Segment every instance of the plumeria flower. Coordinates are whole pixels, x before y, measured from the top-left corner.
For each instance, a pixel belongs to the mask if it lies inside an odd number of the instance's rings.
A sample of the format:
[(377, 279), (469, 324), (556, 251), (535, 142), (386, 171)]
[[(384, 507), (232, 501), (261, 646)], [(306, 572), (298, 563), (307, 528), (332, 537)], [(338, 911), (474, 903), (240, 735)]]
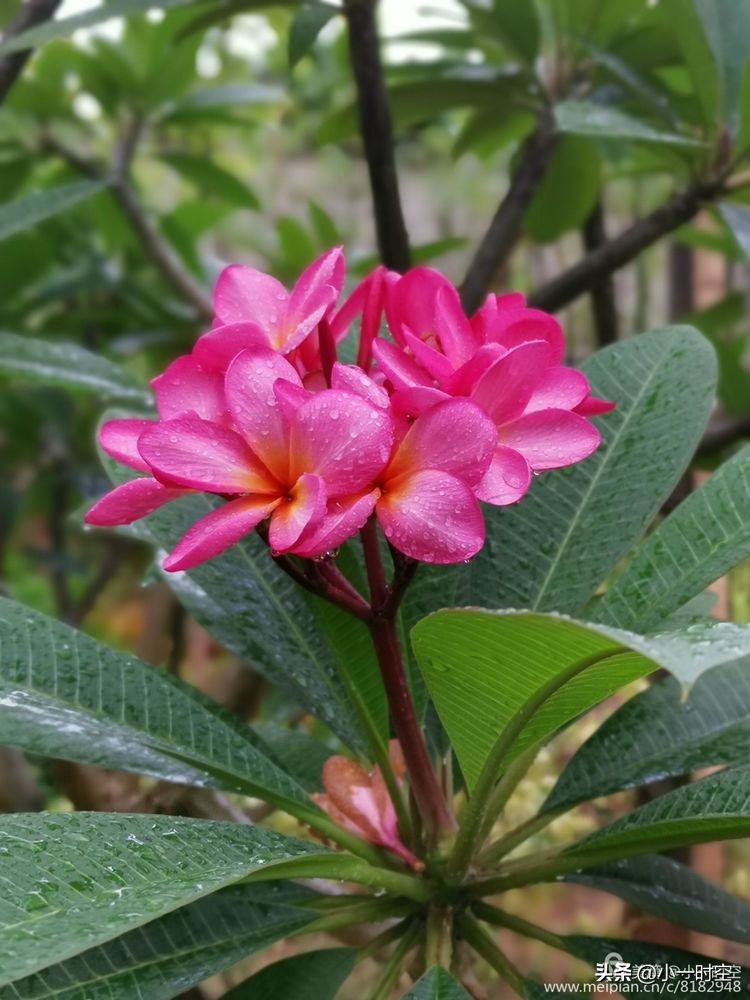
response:
[[(452, 563), (472, 558), (484, 542), (484, 523), (475, 492), (491, 463), (497, 437), (494, 425), (478, 406), (467, 400), (449, 399), (420, 416), (412, 424), (392, 414), (394, 445), (392, 458), (375, 481), (377, 494), (374, 506), (376, 517), (388, 541), (405, 555), (428, 563)], [(332, 384), (361, 395), (384, 413), (391, 413), (389, 395), (357, 367), (337, 364), (333, 370)], [(307, 557), (320, 546), (319, 534), (315, 533), (292, 551)]]
[[(395, 810), (378, 765), (370, 773), (351, 759), (341, 756), (332, 756), (326, 762), (323, 769), (323, 785), (326, 793), (312, 796), (319, 806), (340, 826), (372, 843), (384, 848), (400, 858), (417, 871), (423, 870), (424, 866), (402, 842), (399, 835)], [(404, 760), (398, 743), (394, 740), (390, 742), (389, 751), (391, 766), (398, 781), (402, 783), (405, 772)]]
[(344, 259), (341, 248), (337, 247), (325, 253), (305, 269), (290, 293), (276, 279), (249, 266), (231, 265), (222, 272), (215, 287), (213, 298), (215, 317), (214, 327), (197, 341), (192, 356), (207, 369), (224, 372), (233, 359), (241, 350), (258, 347), (267, 347), (287, 356), (301, 375), (318, 372), (321, 366), (317, 340), (317, 327), (332, 309), (341, 291), (345, 275)]
[[(379, 496), (372, 483), (389, 459), (392, 443), (392, 425), (388, 414), (354, 393), (331, 389), (313, 395), (305, 391), (294, 368), (281, 356), (267, 349), (242, 351), (230, 365), (225, 378), (225, 407), (215, 420), (193, 413), (128, 428), (103, 426), (101, 440), (112, 455), (111, 440), (129, 430), (128, 448), (118, 448), (119, 454), (153, 475), (146, 488), (153, 501), (153, 490), (166, 490), (162, 503), (193, 490), (221, 496), (227, 501), (194, 524), (163, 563), (166, 570), (186, 569), (221, 553), (268, 517), (270, 547), (279, 554), (290, 549), (326, 520), (331, 507), (331, 523), (319, 550), (309, 552), (317, 556), (361, 528)], [(122, 513), (122, 486), (94, 506), (86, 517), (89, 523), (119, 523), (106, 519), (110, 513)]]
[[(491, 296), (470, 321), (463, 313), (456, 289), (437, 273), (420, 267), (402, 277), (379, 267), (367, 277), (337, 311), (335, 307), (344, 276), (342, 251), (334, 249), (309, 266), (289, 294), (275, 279), (247, 267), (230, 267), (220, 276), (215, 293), (217, 325), (153, 381), (159, 419), (110, 420), (101, 429), (100, 442), (106, 453), (140, 475), (107, 493), (86, 515), (89, 524), (114, 525), (129, 523), (188, 493), (207, 493), (224, 501), (192, 526), (165, 561), (166, 570), (187, 569), (220, 553), (267, 520), (265, 535), (273, 552), (314, 559), (335, 551), (374, 515), (392, 546), (411, 558), (430, 563), (452, 563), (472, 558), (484, 543), (484, 524), (478, 500), (502, 505), (518, 501), (528, 489), (532, 474), (584, 459), (599, 443), (599, 433), (586, 419), (611, 407), (592, 397), (584, 375), (563, 366), (563, 334), (553, 317), (527, 307), (520, 295)], [(335, 363), (336, 343), (346, 336), (355, 317), (362, 316), (357, 365)], [(384, 311), (394, 342), (378, 336)]]
[(465, 397), (478, 404), (497, 426), (497, 446), (489, 469), (477, 492), (480, 500), (501, 505), (517, 502), (529, 489), (532, 474), (577, 463), (592, 453), (600, 442), (599, 432), (585, 417), (611, 410), (611, 405), (591, 396), (586, 376), (562, 365), (564, 344), (561, 328), (551, 316), (526, 306), (522, 295), (492, 296), (470, 321), (463, 312), (456, 289), (438, 273), (426, 268), (416, 268), (395, 282), (388, 282), (385, 309), (387, 322), (395, 343), (380, 339), (373, 344), (374, 358), (391, 387), (393, 405), (407, 415), (418, 415), (448, 398)]

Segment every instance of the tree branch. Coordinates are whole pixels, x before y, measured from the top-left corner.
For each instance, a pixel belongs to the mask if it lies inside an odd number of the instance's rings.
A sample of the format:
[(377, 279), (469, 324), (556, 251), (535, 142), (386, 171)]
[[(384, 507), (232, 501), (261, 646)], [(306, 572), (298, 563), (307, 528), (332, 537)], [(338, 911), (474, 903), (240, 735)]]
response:
[(725, 179), (721, 178), (696, 182), (676, 193), (658, 208), (635, 223), (618, 236), (588, 253), (577, 263), (531, 295), (529, 301), (531, 305), (551, 312), (555, 312), (595, 286), (608, 276), (632, 260), (648, 247), (693, 218), (704, 205), (716, 199), (725, 190)]
[[(607, 274), (603, 278), (592, 285), (590, 290), (591, 304), (598, 346), (602, 347), (616, 342), (618, 335), (618, 322), (614, 282), (611, 274)], [(599, 199), (582, 227), (582, 235), (586, 253), (592, 253), (607, 244), (607, 239), (602, 201)]]
[(124, 215), (145, 253), (165, 280), (180, 296), (191, 304), (200, 318), (209, 320), (214, 313), (210, 298), (184, 267), (181, 261), (152, 220), (142, 203), (133, 185), (130, 169), (142, 128), (141, 122), (134, 122), (117, 144), (113, 153), (113, 167), (110, 175), (104, 167), (80, 154), (49, 133), (44, 133), (41, 138), (43, 146), (60, 157), (72, 167), (89, 178), (106, 180), (111, 184), (113, 193)]
[[(26, 31), (52, 18), (60, 4), (62, 0), (26, 0), (9, 26), (2, 36), (5, 41)], [(0, 60), (0, 104), (2, 104), (21, 73), (33, 50), (28, 49), (11, 53)]]
[(526, 139), (508, 189), (497, 210), (470, 264), (461, 288), (462, 302), (467, 313), (473, 313), (481, 304), (482, 300), (489, 289), (498, 270), (507, 258), (520, 237), (523, 217), (545, 174), (557, 141), (553, 119), (550, 111), (545, 109), (534, 132)]
[(371, 186), (378, 246), (381, 260), (388, 268), (401, 272), (406, 271), (411, 263), (409, 241), (402, 209), (396, 168), (391, 115), (381, 62), (375, 12), (376, 0), (344, 0), (344, 10), (348, 25), (349, 56), (356, 85), (360, 127)]

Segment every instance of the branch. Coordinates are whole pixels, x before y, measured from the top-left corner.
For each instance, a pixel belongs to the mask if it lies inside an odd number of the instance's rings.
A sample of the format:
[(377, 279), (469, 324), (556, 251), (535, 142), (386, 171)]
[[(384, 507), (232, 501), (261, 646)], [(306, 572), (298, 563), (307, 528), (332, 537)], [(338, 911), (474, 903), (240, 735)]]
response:
[(142, 125), (136, 122), (124, 135), (115, 148), (113, 155), (113, 169), (111, 175), (102, 166), (80, 154), (49, 133), (44, 133), (41, 138), (42, 146), (59, 156), (72, 167), (85, 176), (108, 181), (121, 210), (145, 253), (168, 284), (194, 307), (199, 317), (203, 319), (210, 319), (214, 313), (210, 298), (184, 267), (181, 261), (152, 220), (141, 202), (132, 182), (130, 168), (141, 132)]
[(584, 258), (530, 296), (529, 304), (553, 313), (591, 289), (605, 278), (632, 260), (648, 247), (692, 219), (704, 205), (716, 199), (725, 189), (725, 179), (721, 178), (696, 182), (675, 194), (656, 210), (636, 222), (617, 237), (588, 253)]
[[(52, 18), (60, 4), (62, 0), (26, 0), (14, 19), (3, 34), (3, 42), (24, 32)], [(21, 51), (14, 52), (0, 59), (0, 104), (2, 104), (21, 73), (33, 50), (26, 49)]]
[[(611, 274), (607, 274), (603, 278), (592, 285), (590, 290), (591, 304), (598, 346), (602, 347), (616, 342), (618, 337), (618, 323), (614, 282)], [(607, 244), (603, 206), (600, 198), (583, 224), (582, 233), (585, 250), (590, 254)]]
[(386, 267), (401, 272), (408, 270), (411, 263), (409, 241), (402, 209), (396, 168), (391, 115), (380, 56), (375, 10), (376, 0), (344, 0), (344, 11), (348, 25), (349, 56), (356, 85), (360, 127), (368, 169), (372, 193), (377, 239), (380, 256)]
[(209, 320), (213, 315), (213, 307), (210, 299), (187, 271), (172, 248), (162, 235), (144, 208), (133, 185), (130, 167), (142, 132), (142, 122), (135, 120), (115, 147), (113, 159), (114, 179), (114, 193), (122, 211), (145, 252), (169, 284), (194, 307), (199, 316)]
[(472, 313), (479, 307), (496, 274), (520, 238), (523, 216), (545, 174), (557, 141), (553, 119), (550, 111), (545, 109), (534, 132), (525, 141), (507, 192), (500, 204), (468, 268), (461, 290), (462, 302), (467, 313)]

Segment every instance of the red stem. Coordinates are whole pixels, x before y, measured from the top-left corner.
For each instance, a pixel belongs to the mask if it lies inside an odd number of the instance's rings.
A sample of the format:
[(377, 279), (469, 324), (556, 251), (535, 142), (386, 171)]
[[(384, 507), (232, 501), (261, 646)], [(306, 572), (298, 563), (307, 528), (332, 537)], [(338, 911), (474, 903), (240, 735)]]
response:
[(397, 605), (390, 600), (390, 590), (385, 580), (375, 520), (371, 518), (362, 530), (361, 536), (370, 589), (370, 598), (372, 611), (369, 626), (385, 689), (394, 729), (403, 753), (413, 792), (427, 831), (434, 836), (455, 829), (455, 823), (429, 757), (407, 682), (395, 621)]

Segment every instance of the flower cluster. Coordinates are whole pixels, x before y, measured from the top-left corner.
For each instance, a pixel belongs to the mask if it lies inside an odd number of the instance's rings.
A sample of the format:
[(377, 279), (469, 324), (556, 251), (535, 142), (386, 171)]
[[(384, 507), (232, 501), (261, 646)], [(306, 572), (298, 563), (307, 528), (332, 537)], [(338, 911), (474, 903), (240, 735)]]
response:
[[(483, 545), (484, 527), (479, 501), (503, 506), (520, 500), (529, 487), (532, 474), (578, 462), (596, 450), (600, 435), (588, 418), (611, 407), (591, 396), (585, 376), (563, 365), (563, 334), (552, 316), (527, 307), (521, 295), (490, 296), (473, 318), (465, 317), (455, 288), (437, 272), (419, 267), (401, 277), (378, 267), (337, 307), (344, 281), (344, 255), (335, 248), (307, 267), (290, 294), (276, 279), (246, 266), (229, 266), (220, 276), (214, 292), (214, 326), (154, 380), (158, 419), (118, 419), (103, 424), (99, 440), (105, 452), (141, 475), (112, 490), (89, 509), (87, 523), (101, 525), (127, 524), (182, 496), (196, 491), (215, 495), (225, 501), (191, 527), (164, 562), (167, 570), (185, 570), (217, 555), (265, 521), (271, 551), (314, 559), (334, 550), (363, 526), (373, 512), (389, 542), (408, 557), (432, 563), (452, 563), (471, 558)], [(357, 365), (342, 364), (336, 358), (337, 347), (361, 315)], [(380, 332), (384, 315), (390, 339)]]

